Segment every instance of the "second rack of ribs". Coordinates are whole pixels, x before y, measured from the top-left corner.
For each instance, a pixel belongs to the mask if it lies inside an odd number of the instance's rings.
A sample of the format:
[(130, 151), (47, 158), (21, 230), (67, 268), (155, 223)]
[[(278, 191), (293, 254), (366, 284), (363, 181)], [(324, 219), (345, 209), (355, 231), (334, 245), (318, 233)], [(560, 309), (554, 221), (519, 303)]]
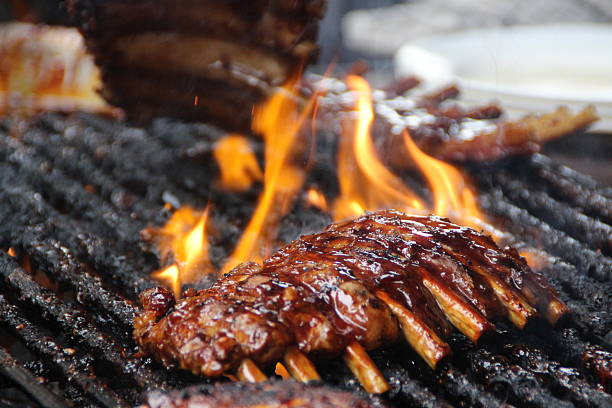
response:
[(302, 237), (279, 250), (261, 264), (244, 263), (223, 276), (210, 289), (186, 291), (183, 299), (176, 301), (168, 290), (161, 288), (148, 289), (141, 295), (144, 311), (135, 321), (134, 337), (144, 351), (152, 354), (169, 367), (179, 367), (207, 377), (213, 377), (232, 372), (247, 358), (264, 367), (279, 361), (291, 347), (317, 358), (331, 358), (355, 343), (368, 350), (399, 341), (403, 336), (423, 359), (432, 367), (452, 351), (444, 340), (454, 326), (473, 341), (496, 326), (492, 322), (505, 318), (521, 329), (533, 316), (541, 315), (553, 324), (568, 310), (540, 274), (533, 271), (514, 249), (498, 247), (490, 237), (438, 217), (410, 216), (397, 211), (387, 210), (366, 215), (354, 220), (330, 225), (321, 233)]

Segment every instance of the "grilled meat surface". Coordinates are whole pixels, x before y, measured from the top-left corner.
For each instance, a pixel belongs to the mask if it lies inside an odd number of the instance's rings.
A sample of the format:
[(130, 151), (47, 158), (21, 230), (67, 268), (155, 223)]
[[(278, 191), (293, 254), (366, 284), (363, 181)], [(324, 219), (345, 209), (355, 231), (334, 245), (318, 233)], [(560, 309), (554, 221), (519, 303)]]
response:
[(203, 119), (234, 127), (249, 128), (252, 107), (263, 100), (271, 89), (285, 82), (306, 64), (313, 61), (319, 51), (316, 42), (319, 21), (323, 16), (326, 5), (326, 0), (259, 0), (246, 2), (237, 0), (149, 0), (139, 1), (107, 0), (68, 0), (68, 8), (82, 32), (101, 69), (104, 83), (103, 96), (111, 103), (124, 109), (131, 118), (146, 120), (163, 114), (191, 119)]
[[(460, 89), (452, 85), (434, 93), (418, 96), (408, 92), (420, 82), (415, 78), (408, 78), (385, 90), (376, 90), (374, 104), (377, 120), (372, 131), (378, 142), (382, 156), (388, 158), (394, 166), (401, 167), (406, 164), (406, 153), (402, 146), (402, 132), (406, 130), (421, 149), (430, 155), (449, 161), (493, 161), (507, 156), (537, 153), (545, 143), (586, 128), (599, 119), (594, 106), (588, 106), (578, 112), (573, 112), (562, 106), (552, 112), (510, 120), (504, 117), (504, 111), (497, 105), (487, 105), (467, 108), (451, 100), (460, 98)], [(354, 109), (354, 103), (344, 82), (330, 77), (323, 78), (315, 75), (309, 75), (303, 86), (311, 92), (319, 93), (318, 124), (321, 128), (334, 129), (340, 111)]]
[(155, 391), (148, 394), (146, 402), (141, 408), (187, 408), (191, 407), (206, 408), (290, 408), (367, 408), (382, 407), (382, 405), (356, 396), (350, 393), (323, 386), (310, 386), (292, 381), (276, 381), (255, 384), (251, 383), (218, 383), (212, 386), (197, 386), (188, 388), (184, 390), (171, 392)]
[(0, 115), (33, 115), (42, 111), (60, 111), (64, 112), (85, 111), (107, 114), (113, 113), (112, 109), (101, 99), (96, 90), (100, 85), (99, 73), (91, 56), (87, 53), (83, 39), (77, 30), (71, 28), (11, 22), (13, 23), (0, 23)]
[(568, 310), (538, 272), (533, 272), (514, 249), (501, 249), (487, 236), (439, 217), (411, 216), (391, 209), (368, 214), (355, 220), (330, 225), (321, 233), (302, 237), (277, 251), (261, 265), (247, 262), (223, 276), (209, 289), (188, 292), (177, 302), (168, 290), (161, 288), (150, 289), (140, 294), (144, 310), (134, 323), (134, 336), (140, 347), (170, 367), (176, 366), (207, 377), (214, 377), (233, 371), (246, 357), (264, 367), (281, 359), (287, 348), (294, 346), (316, 358), (330, 358), (339, 354), (355, 341), (368, 350), (399, 341), (401, 334), (432, 368), (451, 350), (443, 340), (454, 326), (475, 342), (485, 332), (494, 328), (493, 321), (506, 317), (520, 328), (539, 313), (554, 324)]

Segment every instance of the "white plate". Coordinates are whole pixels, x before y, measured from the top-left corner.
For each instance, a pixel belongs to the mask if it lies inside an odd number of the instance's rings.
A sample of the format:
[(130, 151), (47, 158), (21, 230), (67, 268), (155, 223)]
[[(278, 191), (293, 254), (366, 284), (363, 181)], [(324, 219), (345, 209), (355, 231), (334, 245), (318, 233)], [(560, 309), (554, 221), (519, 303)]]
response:
[(537, 26), (519, 26), (463, 31), (432, 36), (420, 39), (401, 47), (395, 57), (396, 76), (401, 77), (415, 75), (422, 78), (429, 89), (457, 82), (462, 90), (462, 99), (468, 102), (477, 103), (493, 99), (499, 100), (512, 116), (528, 113), (547, 112), (559, 105), (565, 105), (576, 111), (588, 104), (594, 104), (602, 118), (592, 129), (598, 131), (612, 131), (612, 25), (598, 24), (556, 24)]

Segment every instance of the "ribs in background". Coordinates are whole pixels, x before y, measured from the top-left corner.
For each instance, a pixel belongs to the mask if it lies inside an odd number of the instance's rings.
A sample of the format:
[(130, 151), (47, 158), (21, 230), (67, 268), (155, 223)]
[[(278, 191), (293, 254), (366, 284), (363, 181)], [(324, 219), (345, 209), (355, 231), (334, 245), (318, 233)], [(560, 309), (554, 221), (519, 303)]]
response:
[(233, 372), (247, 358), (264, 367), (278, 362), (291, 347), (317, 358), (328, 359), (343, 353), (355, 344), (369, 350), (397, 342), (402, 336), (432, 368), (451, 351), (444, 341), (454, 326), (474, 342), (494, 328), (493, 321), (506, 318), (521, 328), (538, 313), (554, 325), (568, 310), (541, 274), (532, 270), (514, 249), (501, 249), (488, 237), (466, 227), (461, 227), (439, 217), (410, 216), (393, 210), (387, 210), (366, 215), (354, 220), (331, 225), (321, 233), (302, 237), (276, 252), (261, 265), (253, 263), (242, 264), (223, 276), (209, 289), (185, 292), (185, 298), (177, 301), (167, 289), (151, 288), (140, 295), (144, 310), (134, 323), (134, 337), (142, 349), (169, 367), (179, 367), (207, 377), (214, 377)]
[[(141, 123), (165, 115), (191, 120), (202, 120), (214, 123), (227, 130), (250, 131), (252, 109), (279, 86), (300, 73), (317, 55), (316, 39), (319, 21), (325, 12), (326, 0), (261, 0), (246, 2), (235, 0), (143, 0), (126, 2), (119, 0), (67, 0), (68, 8), (85, 37), (88, 46), (101, 70), (104, 84), (102, 94), (108, 102), (123, 109), (129, 118)], [(436, 94), (416, 97), (402, 95), (419, 81), (408, 81), (411, 86), (376, 92), (376, 112), (379, 119), (378, 132), (383, 155), (399, 166), (405, 165), (405, 156), (401, 146), (401, 130), (407, 129), (417, 144), (427, 153), (444, 160), (463, 161), (491, 161), (507, 156), (537, 152), (544, 143), (585, 128), (599, 118), (593, 107), (588, 107), (575, 115), (562, 107), (551, 113), (512, 121), (501, 118), (503, 111), (492, 104), (467, 110), (451, 100), (459, 95), (457, 87), (449, 87)], [(303, 79), (304, 99), (316, 88), (321, 102), (318, 112), (320, 130), (334, 132), (337, 127), (337, 113), (347, 101), (347, 89), (340, 80), (311, 76)], [(325, 125), (325, 116), (332, 119)]]
[(206, 408), (341, 408), (385, 408), (380, 404), (371, 402), (347, 392), (321, 386), (310, 386), (292, 381), (277, 381), (256, 384), (248, 383), (218, 383), (212, 386), (206, 385), (191, 387), (184, 390), (171, 392), (155, 391), (148, 394), (145, 405), (139, 408), (187, 408), (191, 407)]
[[(599, 119), (594, 107), (589, 105), (579, 112), (573, 113), (563, 106), (550, 113), (539, 115), (531, 115), (515, 120), (509, 120), (503, 117), (503, 110), (495, 104), (473, 107), (464, 107), (454, 100), (460, 97), (460, 90), (455, 86), (450, 86), (435, 93), (417, 96), (411, 94), (411, 89), (420, 85), (417, 78), (408, 78), (385, 90), (374, 90), (374, 109), (377, 119), (373, 129), (374, 138), (377, 139), (381, 155), (396, 167), (406, 167), (406, 153), (402, 146), (402, 131), (407, 130), (418, 146), (428, 154), (447, 161), (474, 161), (479, 162), (492, 161), (508, 156), (536, 153), (547, 142), (584, 129)], [(344, 82), (334, 78), (309, 75), (303, 83), (310, 94), (315, 92), (320, 95), (318, 112), (319, 128), (334, 128), (339, 112), (353, 109), (354, 103)]]
[(87, 44), (101, 70), (104, 83), (103, 95), (111, 104), (123, 108), (130, 118), (144, 120), (163, 115), (214, 122), (228, 128), (248, 129), (250, 125), (252, 108), (264, 100), (271, 90), (299, 73), (304, 66), (316, 58), (318, 51), (316, 43), (318, 24), (324, 13), (326, 0), (256, 0), (252, 1), (230, 0), (143, 0), (135, 1), (113, 0), (67, 0), (67, 8), (86, 38)]
[(0, 23), (0, 115), (8, 115), (12, 114), (27, 115), (49, 110), (66, 112), (83, 111), (110, 114), (118, 113), (105, 103), (95, 90), (101, 86), (99, 73), (92, 58), (86, 51), (82, 36), (73, 28), (47, 26), (24, 23)]

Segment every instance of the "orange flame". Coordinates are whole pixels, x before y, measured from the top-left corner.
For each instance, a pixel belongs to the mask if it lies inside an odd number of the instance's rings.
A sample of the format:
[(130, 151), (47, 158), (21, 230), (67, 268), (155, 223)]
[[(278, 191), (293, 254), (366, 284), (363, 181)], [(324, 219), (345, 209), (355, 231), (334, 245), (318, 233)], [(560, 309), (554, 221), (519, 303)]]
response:
[(191, 283), (196, 281), (204, 275), (214, 271), (208, 257), (208, 242), (206, 232), (209, 212), (208, 207), (202, 214), (189, 207), (183, 207), (176, 211), (164, 227), (157, 229), (153, 228), (148, 230), (160, 251), (163, 262), (170, 259), (174, 261), (171, 265), (153, 274), (153, 277), (170, 286), (178, 297), (182, 283)]
[(326, 197), (324, 196), (322, 192), (314, 188), (311, 188), (307, 190), (305, 198), (306, 203), (319, 209), (322, 211), (328, 211), (328, 205)]
[(403, 135), (405, 145), (412, 159), (425, 178), (432, 191), (433, 207), (432, 212), (436, 215), (451, 218), (464, 225), (476, 228), (482, 227), (483, 222), (486, 218), (478, 207), (477, 200), (469, 179), (456, 168), (447, 163), (425, 154), (414, 142), (406, 130)]
[(347, 130), (344, 126), (338, 154), (338, 173), (340, 188), (340, 195), (334, 203), (333, 215), (336, 220), (359, 215), (366, 211), (392, 207), (413, 212), (422, 212), (424, 205), (423, 201), (405, 186), (403, 182), (388, 169), (384, 165), (379, 159), (370, 133), (370, 129), (374, 118), (372, 107), (371, 90), (368, 84), (363, 78), (352, 75), (347, 78), (347, 85), (356, 93), (357, 99), (355, 112), (357, 116), (355, 121)]
[(175, 264), (173, 264), (159, 271), (152, 274), (152, 277), (171, 289), (177, 298), (180, 296), (182, 284), (180, 276), (180, 272), (178, 266)]
[[(432, 204), (414, 192), (379, 159), (371, 132), (374, 116), (371, 89), (363, 78), (351, 74), (347, 79), (347, 83), (357, 99), (351, 118), (343, 121), (339, 144), (337, 169), (340, 192), (330, 209), (326, 197), (318, 190), (311, 188), (304, 193), (306, 202), (325, 211), (331, 211), (335, 220), (357, 216), (369, 210), (394, 208), (413, 213), (430, 213), (451, 218), (460, 223), (488, 231), (494, 235), (503, 235), (489, 225), (478, 206), (475, 192), (468, 179), (457, 169), (449, 164), (429, 156), (419, 149), (406, 132), (403, 136), (405, 148), (431, 188)], [(304, 106), (300, 105), (294, 82), (272, 94), (272, 98), (254, 111), (253, 130), (263, 136), (265, 143), (265, 167), (262, 173), (247, 139), (238, 135), (230, 135), (216, 144), (214, 153), (221, 170), (221, 185), (226, 189), (238, 191), (247, 189), (255, 182), (263, 179), (264, 188), (252, 217), (235, 248), (221, 270), (225, 273), (243, 261), (260, 261), (276, 247), (277, 225), (290, 208), (303, 185), (307, 168), (303, 160), (310, 145), (300, 138), (307, 137), (309, 132), (302, 131), (305, 120), (317, 110), (317, 93)], [(200, 217), (189, 207), (177, 210), (169, 223), (158, 232), (161, 253), (174, 255), (174, 264), (155, 274), (156, 278), (165, 282), (177, 292), (183, 282), (189, 282), (200, 276), (203, 271), (211, 271), (205, 232), (208, 212)]]
[(523, 257), (531, 268), (536, 270), (541, 271), (550, 266), (550, 257), (540, 250), (532, 247), (527, 247), (519, 250), (519, 254)]
[[(21, 262), (20, 262), (22, 269), (26, 272), (30, 274), (32, 274), (33, 270), (32, 264), (30, 258), (27, 254), (23, 254), (21, 257)], [(9, 247), (7, 251), (6, 252), (10, 257), (14, 258), (18, 258), (18, 255), (16, 251), (13, 247)], [(47, 281), (49, 281), (48, 278)]]
[(255, 181), (262, 181), (263, 175), (251, 146), (247, 138), (240, 135), (229, 135), (215, 144), (214, 148), (214, 156), (219, 166), (221, 179), (220, 183), (223, 188), (232, 191), (245, 191), (249, 189)]
[(340, 187), (340, 196), (335, 200), (333, 217), (337, 220), (357, 216), (367, 211), (385, 208), (394, 208), (413, 213), (429, 213), (450, 218), (459, 223), (479, 229), (483, 229), (495, 236), (500, 237), (504, 235), (488, 223), (485, 215), (480, 211), (475, 193), (469, 179), (453, 166), (428, 155), (418, 148), (406, 131), (403, 136), (406, 148), (417, 167), (423, 174), (432, 192), (432, 202), (429, 206), (424, 199), (415, 193), (398, 177), (385, 166), (378, 157), (371, 133), (371, 128), (374, 117), (371, 90), (368, 84), (363, 78), (352, 75), (346, 78), (349, 88), (355, 92), (357, 98), (355, 108), (356, 117), (349, 127), (344, 127), (340, 142), (338, 158), (338, 175)]
[(244, 261), (258, 261), (268, 255), (275, 243), (276, 231), (281, 218), (288, 210), (304, 181), (304, 170), (296, 163), (305, 145), (297, 140), (302, 127), (312, 108), (313, 99), (300, 109), (295, 83), (291, 83), (276, 91), (263, 106), (256, 108), (253, 120), (253, 130), (263, 135), (265, 144), (264, 190), (260, 197), (256, 210), (236, 247), (222, 269), (225, 273)]

